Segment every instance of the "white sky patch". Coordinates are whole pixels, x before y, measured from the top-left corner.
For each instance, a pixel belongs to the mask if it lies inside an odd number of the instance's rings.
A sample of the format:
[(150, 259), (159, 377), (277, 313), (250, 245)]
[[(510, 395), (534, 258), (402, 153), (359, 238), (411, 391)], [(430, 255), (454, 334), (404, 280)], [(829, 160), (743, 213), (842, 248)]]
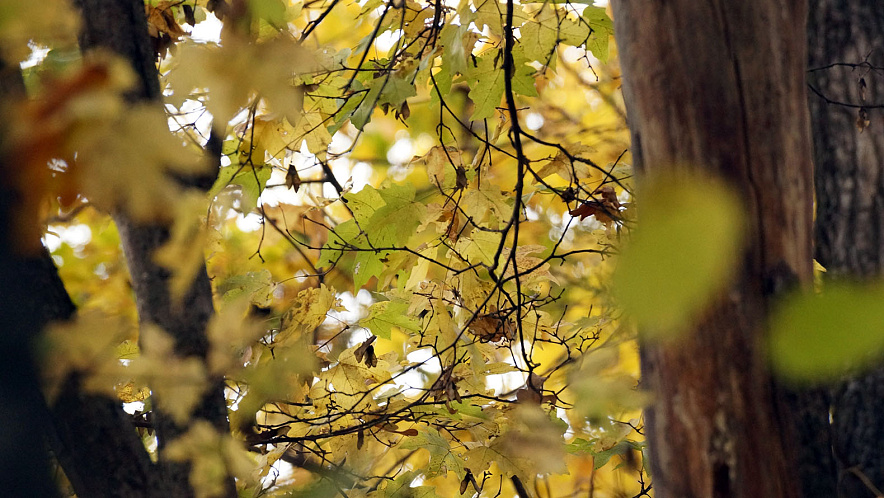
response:
[(254, 213), (250, 213), (245, 215), (241, 215), (236, 218), (236, 224), (239, 229), (244, 232), (253, 232), (261, 229), (262, 225), (262, 219), (260, 215)]
[(421, 363), (421, 366), (403, 374), (396, 379), (398, 385), (403, 387), (402, 393), (406, 396), (418, 396), (422, 394), (427, 375), (433, 377), (438, 375), (442, 372), (441, 364), (438, 357), (434, 356), (432, 348), (424, 348), (411, 352), (406, 357), (409, 362), (417, 363)]
[(336, 154), (340, 154), (346, 152), (351, 147), (354, 142), (354, 138), (348, 134), (340, 130), (334, 134), (328, 149), (329, 153)]
[(405, 164), (411, 161), (414, 156), (414, 145), (411, 138), (399, 138), (389, 149), (386, 156), (388, 161), (390, 164), (399, 165)]
[(377, 36), (375, 40), (375, 46), (380, 53), (385, 54), (392, 49), (402, 36), (402, 30), (397, 30), (393, 31), (387, 31)]
[(544, 119), (541, 114), (537, 113), (529, 113), (525, 119), (525, 125), (529, 130), (535, 131), (541, 128), (544, 123)]
[(194, 41), (203, 43), (212, 42), (220, 42), (220, 36), (223, 23), (212, 13), (207, 12), (206, 20), (197, 24), (191, 32), (191, 37)]
[(40, 46), (29, 42), (29, 48), (31, 48), (31, 53), (28, 59), (20, 63), (20, 67), (23, 69), (27, 69), (35, 66), (41, 63), (47, 56), (50, 50), (49, 48)]
[[(351, 193), (357, 193), (368, 184), (374, 171), (370, 164), (365, 162), (358, 162), (350, 168), (350, 161), (343, 162), (339, 160), (336, 162), (332, 163), (332, 170), (340, 182), (342, 178), (346, 178), (352, 183)], [(331, 185), (326, 184), (325, 197), (335, 197), (336, 193)], [(327, 191), (331, 189), (330, 193)]]
[(51, 252), (57, 250), (63, 242), (76, 250), (82, 250), (92, 240), (92, 232), (89, 226), (84, 224), (75, 224), (70, 226), (56, 225), (49, 225), (48, 232), (44, 235), (43, 240), (44, 244)]
[(504, 393), (507, 393), (519, 388), (525, 384), (527, 378), (527, 374), (519, 371), (501, 374), (488, 375), (485, 382), (488, 388), (493, 390), (495, 395), (500, 395)]
[(350, 291), (343, 292), (337, 295), (346, 311), (342, 312), (332, 310), (328, 312), (330, 319), (341, 322), (351, 324), (356, 322), (366, 315), (368, 306), (374, 302), (369, 291), (362, 289), (354, 296)]

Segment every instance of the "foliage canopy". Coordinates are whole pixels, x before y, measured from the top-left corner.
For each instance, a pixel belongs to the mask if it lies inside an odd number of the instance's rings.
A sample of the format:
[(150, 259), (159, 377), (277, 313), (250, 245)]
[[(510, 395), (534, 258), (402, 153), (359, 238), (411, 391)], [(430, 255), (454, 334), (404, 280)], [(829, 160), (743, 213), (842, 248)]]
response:
[[(118, 398), (135, 412), (146, 447), (156, 453), (149, 415), (155, 395), (183, 426), (214, 378), (225, 379), (232, 433), (196, 421), (158, 457), (191, 463), (191, 483), (199, 496), (222, 495), (219, 478), (233, 476), (244, 495), (445, 496), (468, 493), (490, 496), (523, 484), (568, 493), (591, 489), (645, 493), (633, 346), (607, 299), (608, 258), (631, 217), (629, 172), (615, 64), (610, 56), (611, 21), (602, 7), (577, 2), (527, 3), (469, 0), (454, 4), (412, 1), (314, 2), (195, 0), (146, 2), (145, 12), (161, 75), (165, 107), (132, 103), (129, 94), (136, 79), (125, 61), (106, 53), (80, 54), (76, 41), (77, 14), (65, 1), (55, 0), (50, 7), (3, 1), (0, 30), (6, 60), (23, 60), (30, 100), (17, 109), (11, 145), (30, 193), (19, 220), (22, 231), (46, 229), (45, 240), (79, 310), (76, 320), (51, 328), (45, 348), (47, 393), (54, 397), (72, 372), (83, 377), (86, 389)], [(170, 238), (153, 259), (171, 273), (172, 296), (183, 296), (204, 263), (212, 278), (216, 312), (209, 326), (207, 359), (177, 356), (168, 335), (153, 323), (138, 324), (119, 237), (107, 213), (123, 212), (139, 222), (170, 223)], [(221, 164), (208, 164), (202, 150), (212, 133), (223, 138)], [(216, 180), (206, 193), (181, 179), (209, 173)], [(199, 38), (221, 20), (220, 37)]]

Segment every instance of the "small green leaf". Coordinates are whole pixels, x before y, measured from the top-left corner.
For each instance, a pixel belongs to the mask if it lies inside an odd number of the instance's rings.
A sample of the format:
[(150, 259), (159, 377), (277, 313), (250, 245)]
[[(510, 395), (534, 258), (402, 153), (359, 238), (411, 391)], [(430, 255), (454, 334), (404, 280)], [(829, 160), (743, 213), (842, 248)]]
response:
[(368, 316), (359, 321), (359, 325), (369, 329), (373, 334), (386, 339), (391, 339), (392, 328), (395, 327), (416, 332), (420, 330), (419, 323), (415, 320), (407, 315), (408, 303), (401, 301), (384, 301), (375, 303), (370, 306)]
[(358, 129), (362, 131), (365, 125), (370, 121), (372, 112), (377, 104), (382, 90), (385, 77), (380, 77), (373, 80), (369, 89), (364, 95), (357, 108), (350, 118), (352, 124)]
[(609, 50), (609, 39), (613, 34), (613, 22), (608, 16), (604, 7), (599, 7), (588, 5), (583, 12), (583, 17), (592, 30), (592, 33), (586, 41), (586, 48), (598, 59), (603, 63), (608, 62)]
[(385, 252), (377, 252), (369, 250), (362, 250), (356, 254), (353, 271), (354, 288), (356, 292), (360, 289), (373, 277), (380, 275), (384, 271), (385, 266), (382, 260), (387, 253)]
[(432, 477), (440, 475), (444, 475), (449, 471), (454, 471), (459, 477), (465, 474), (462, 457), (452, 452), (448, 440), (440, 434), (438, 430), (431, 427), (421, 427), (418, 431), (418, 435), (406, 439), (399, 447), (406, 449), (425, 449), (429, 451), (430, 455), (430, 462), (425, 470), (428, 477)]
[(468, 95), (475, 105), (474, 111), (470, 119), (474, 121), (492, 117), (502, 98), (505, 88), (504, 74), (502, 69), (503, 63), (503, 55), (500, 50), (479, 58), (477, 66), (470, 71), (471, 89)]

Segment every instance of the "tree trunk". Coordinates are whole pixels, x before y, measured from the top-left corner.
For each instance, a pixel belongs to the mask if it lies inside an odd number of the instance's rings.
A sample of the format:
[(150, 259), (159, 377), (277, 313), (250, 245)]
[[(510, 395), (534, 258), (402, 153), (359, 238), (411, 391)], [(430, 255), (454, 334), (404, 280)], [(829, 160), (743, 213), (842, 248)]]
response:
[(25, 256), (15, 248), (30, 244), (19, 240), (16, 219), (16, 209), (21, 198), (15, 161), (10, 156), (7, 143), (9, 116), (11, 106), (25, 95), (18, 66), (0, 59), (0, 354), (4, 358), (0, 374), (0, 480), (4, 493), (14, 496), (26, 496), (32, 493), (41, 496), (53, 496), (57, 494), (50, 477), (48, 453), (42, 435), (49, 423), (40, 388), (34, 356), (37, 334), (40, 327), (39, 318), (30, 312), (31, 300), (38, 300), (40, 296), (32, 293), (35, 289), (27, 279), (33, 277), (26, 266)]
[(693, 1), (689, 0), (620, 0), (613, 2), (615, 27), (621, 58), (624, 94), (632, 137), (632, 154), (639, 179), (680, 166), (711, 172), (725, 178), (745, 201), (749, 238), (735, 284), (678, 343), (645, 343), (641, 349), (643, 384), (655, 394), (655, 401), (645, 415), (655, 492), (657, 498), (757, 497), (795, 497), (800, 495), (792, 459), (792, 422), (780, 420), (763, 351), (763, 328), (771, 295), (795, 284), (808, 284), (812, 278), (811, 256), (812, 192), (810, 141), (804, 83), (805, 65), (805, 2), (798, 0)]
[[(211, 285), (204, 266), (198, 272), (191, 287), (180, 303), (176, 303), (170, 294), (169, 286), (170, 272), (153, 262), (153, 253), (169, 239), (168, 226), (137, 224), (124, 213), (115, 213), (114, 218), (119, 230), (136, 298), (140, 322), (158, 324), (175, 339), (175, 352), (181, 356), (195, 356), (205, 359), (208, 351), (208, 342), (205, 329), (214, 311)], [(81, 38), (82, 49), (104, 48), (113, 51), (127, 60), (138, 77), (139, 85), (130, 95), (131, 101), (155, 101), (160, 105), (161, 96), (154, 52), (149, 38), (143, 2), (139, 0), (77, 0), (76, 4), (81, 9), (84, 26)], [(174, 496), (189, 496), (193, 493), (188, 483), (189, 466), (169, 462), (162, 458), (165, 445), (186, 432), (187, 428), (178, 426), (162, 411), (163, 399), (158, 399), (154, 417), (161, 463)], [(223, 379), (215, 379), (194, 412), (191, 420), (207, 420), (224, 434), (229, 431)], [(232, 478), (227, 477), (226, 492), (228, 496), (237, 496)], [(194, 179), (195, 183), (202, 183), (200, 179)]]
[[(23, 233), (12, 228), (11, 215), (21, 203), (20, 182), (14, 181), (18, 164), (0, 152), (0, 183), (3, 194), (0, 206), (0, 270), (3, 333), (0, 339), (0, 349), (8, 360), (3, 370), (11, 375), (2, 379), (0, 393), (0, 459), (3, 463), (0, 479), (8, 496), (51, 496), (57, 493), (47, 471), (47, 443), (78, 496), (160, 497), (168, 496), (164, 485), (119, 401), (102, 396), (81, 393), (77, 378), (70, 378), (51, 407), (47, 407), (39, 386), (39, 376), (31, 358), (32, 346), (38, 342), (40, 331), (51, 322), (71, 318), (75, 308), (48, 253), (38, 240), (22, 240)], [(9, 66), (0, 61), (3, 67), (0, 96), (5, 112), (14, 101), (26, 97), (19, 66)], [(26, 253), (12, 249), (23, 246), (29, 248)]]
[[(881, 37), (884, 32), (884, 9), (879, 3), (862, 0), (811, 0), (808, 20), (809, 102), (814, 143), (815, 179), (817, 203), (816, 258), (827, 270), (827, 276), (832, 279), (847, 278), (866, 280), (880, 276), (884, 262), (884, 107), (884, 52), (881, 47)], [(873, 373), (852, 379), (835, 393), (832, 414), (835, 456), (838, 462), (838, 495), (845, 497), (874, 497), (884, 490), (884, 380), (884, 368)]]

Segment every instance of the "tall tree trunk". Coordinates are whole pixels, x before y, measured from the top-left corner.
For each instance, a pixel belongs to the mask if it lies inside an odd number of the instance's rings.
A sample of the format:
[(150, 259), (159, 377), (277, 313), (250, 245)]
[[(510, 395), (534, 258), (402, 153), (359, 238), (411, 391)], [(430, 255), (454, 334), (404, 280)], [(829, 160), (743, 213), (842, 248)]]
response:
[[(204, 266), (198, 271), (190, 290), (186, 292), (181, 302), (175, 302), (170, 293), (169, 284), (170, 272), (153, 261), (154, 252), (169, 239), (168, 227), (163, 225), (145, 225), (134, 222), (124, 213), (117, 213), (113, 216), (119, 229), (136, 298), (140, 322), (158, 324), (175, 339), (175, 352), (182, 356), (194, 356), (205, 359), (208, 349), (206, 327), (213, 312), (212, 289)], [(130, 95), (131, 101), (156, 101), (158, 106), (162, 98), (152, 45), (149, 38), (143, 2), (139, 0), (75, 0), (81, 10), (84, 26), (81, 36), (81, 45), (84, 50), (99, 48), (109, 49), (127, 60), (138, 77), (139, 85)], [(158, 399), (155, 420), (161, 463), (174, 496), (189, 496), (193, 493), (188, 483), (188, 466), (167, 461), (163, 457), (163, 451), (167, 443), (182, 435), (187, 429), (176, 424), (163, 410), (163, 399)], [(229, 432), (223, 379), (214, 379), (210, 388), (194, 412), (192, 420), (207, 420), (221, 432)], [(226, 495), (237, 496), (233, 478), (227, 477)], [(200, 178), (193, 183), (202, 183)]]
[[(848, 278), (866, 280), (880, 276), (884, 265), (884, 108), (884, 49), (881, 42), (884, 29), (884, 5), (864, 0), (811, 0), (808, 19), (809, 101), (814, 142), (815, 180), (817, 202), (816, 259), (826, 268), (829, 279)], [(834, 394), (832, 414), (835, 456), (838, 462), (838, 494), (843, 497), (872, 497), (880, 494), (884, 487), (884, 370), (880, 368), (875, 372), (852, 379)]]
[(771, 295), (793, 284), (808, 284), (812, 275), (811, 259), (812, 187), (810, 141), (804, 83), (806, 6), (804, 0), (707, 0), (618, 0), (613, 2), (615, 27), (621, 58), (624, 94), (632, 137), (632, 152), (639, 179), (677, 166), (712, 172), (725, 178), (745, 201), (749, 237), (736, 283), (704, 316), (683, 341), (641, 345), (643, 382), (656, 396), (645, 417), (657, 498), (758, 497), (794, 497), (800, 495), (793, 466), (791, 421), (785, 422), (778, 416), (762, 343), (765, 317)]
[[(32, 359), (32, 347), (38, 342), (41, 331), (49, 322), (68, 319), (74, 314), (75, 308), (48, 253), (38, 240), (24, 240), (22, 231), (13, 228), (12, 215), (22, 202), (21, 181), (14, 181), (19, 167), (18, 162), (6, 157), (5, 143), (0, 148), (0, 257), (0, 321), (4, 326), (0, 347), (7, 359), (3, 371), (10, 374), (0, 380), (0, 459), (3, 463), (0, 477), (5, 493), (10, 496), (52, 496), (56, 491), (48, 475), (46, 447), (50, 448), (78, 496), (168, 497), (165, 485), (119, 401), (102, 396), (82, 393), (77, 377), (70, 378), (51, 407), (47, 407), (39, 386), (39, 377)], [(0, 99), (6, 124), (11, 104), (26, 97), (19, 66), (0, 61)], [(27, 231), (28, 236), (36, 236), (36, 232)]]
[(41, 496), (52, 496), (56, 493), (50, 477), (48, 456), (42, 435), (49, 423), (40, 389), (34, 357), (34, 349), (37, 338), (35, 333), (40, 327), (39, 318), (29, 311), (31, 301), (39, 302), (41, 295), (32, 293), (35, 289), (27, 279), (34, 278), (28, 270), (27, 259), (17, 248), (32, 245), (17, 239), (16, 207), (22, 198), (16, 169), (18, 165), (9, 154), (7, 142), (10, 112), (14, 104), (25, 96), (19, 66), (0, 59), (0, 354), (4, 359), (0, 374), (0, 480), (4, 492), (16, 496), (25, 496), (31, 493)]

